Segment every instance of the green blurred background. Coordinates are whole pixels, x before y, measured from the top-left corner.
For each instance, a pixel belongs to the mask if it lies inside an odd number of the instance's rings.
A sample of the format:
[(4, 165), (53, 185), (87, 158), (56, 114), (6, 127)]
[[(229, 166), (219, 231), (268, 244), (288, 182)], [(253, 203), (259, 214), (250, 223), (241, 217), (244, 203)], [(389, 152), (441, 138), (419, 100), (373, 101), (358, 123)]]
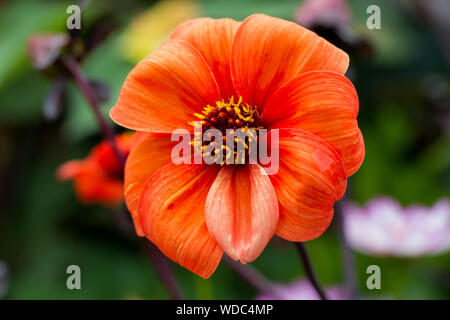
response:
[[(97, 206), (84, 206), (78, 203), (70, 183), (59, 183), (55, 178), (55, 168), (67, 160), (83, 157), (102, 139), (91, 111), (73, 84), (69, 84), (61, 116), (51, 122), (43, 117), (43, 102), (53, 81), (34, 69), (27, 54), (27, 40), (30, 35), (49, 31), (65, 32), (66, 9), (71, 1), (0, 1), (0, 258), (8, 267), (6, 299), (164, 299), (168, 297), (146, 256), (138, 237), (124, 235), (117, 230), (115, 222), (119, 213)], [(449, 60), (446, 60), (444, 40), (438, 38), (432, 27), (409, 10), (410, 6), (401, 1), (349, 0), (353, 16), (351, 28), (370, 48), (370, 56), (351, 55), (350, 76), (357, 89), (360, 100), (359, 124), (366, 142), (366, 158), (361, 168), (350, 180), (351, 198), (362, 204), (377, 195), (391, 195), (405, 205), (418, 202), (430, 205), (440, 198), (449, 196), (450, 185)], [(450, 299), (450, 258), (448, 254), (417, 259), (382, 258), (356, 254), (357, 269), (362, 296), (372, 298), (413, 299)], [(105, 115), (117, 99), (121, 84), (135, 63), (128, 60), (122, 44), (124, 33), (137, 14), (152, 8), (154, 1), (121, 1), (93, 0), (82, 13), (82, 28), (95, 27), (94, 22), (105, 18), (114, 20), (119, 27), (85, 59), (83, 69), (90, 78), (105, 82), (110, 88), (111, 98), (102, 104)], [(172, 265), (188, 299), (251, 299), (256, 293), (222, 263), (211, 279), (205, 280), (176, 265)], [(254, 13), (263, 13), (293, 21), (300, 0), (204, 0), (197, 2), (202, 16), (234, 18), (240, 20)], [(275, 239), (253, 265), (271, 280), (287, 283), (304, 276), (294, 246)], [(340, 248), (334, 223), (322, 237), (307, 244), (320, 281), (326, 286), (338, 285), (343, 281)], [(366, 287), (366, 267), (375, 263), (382, 268), (382, 290), (369, 291)], [(80, 265), (82, 272), (82, 290), (67, 290), (66, 285), (66, 267), (72, 264)], [(366, 25), (366, 8), (372, 4), (380, 5), (382, 26), (381, 30), (367, 30)]]

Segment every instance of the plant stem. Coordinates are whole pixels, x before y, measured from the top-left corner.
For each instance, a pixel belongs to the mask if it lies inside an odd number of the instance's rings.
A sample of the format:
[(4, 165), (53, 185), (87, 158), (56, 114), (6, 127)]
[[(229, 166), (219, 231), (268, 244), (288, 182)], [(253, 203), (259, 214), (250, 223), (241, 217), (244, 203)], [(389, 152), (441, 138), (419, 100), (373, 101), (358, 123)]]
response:
[(223, 260), (228, 266), (231, 269), (237, 274), (245, 281), (260, 293), (268, 293), (273, 294), (273, 287), (270, 281), (269, 281), (256, 269), (248, 265), (244, 265), (231, 259), (231, 258), (224, 254)]
[(357, 283), (355, 278), (356, 272), (354, 257), (354, 255), (352, 251), (349, 247), (345, 239), (344, 230), (344, 220), (345, 218), (342, 212), (342, 208), (340, 203), (336, 203), (334, 210), (335, 214), (335, 217), (338, 229), (338, 234), (340, 242), (342, 255), (343, 263), (344, 276), (346, 285), (346, 292), (349, 299), (356, 299), (358, 294)]
[(314, 288), (322, 300), (327, 300), (324, 290), (321, 288), (319, 284), (316, 276), (313, 270), (311, 262), (305, 246), (302, 242), (296, 242), (296, 247), (300, 257), (307, 277), (311, 284)]
[(168, 292), (170, 297), (175, 300), (179, 300), (183, 299), (183, 294), (182, 296), (181, 290), (173, 274), (170, 269), (170, 265), (165, 257), (155, 245), (149, 241), (145, 241), (147, 242), (147, 249), (148, 255), (156, 270), (159, 276), (166, 288)]
[(72, 58), (68, 58), (64, 60), (65, 65), (67, 68), (81, 93), (86, 99), (94, 114), (104, 137), (108, 141), (112, 147), (117, 158), (124, 167), (125, 161), (125, 157), (122, 153), (118, 148), (115, 139), (115, 134), (113, 129), (107, 122), (101, 113), (100, 106), (97, 99), (95, 92), (87, 79), (84, 75), (77, 61)]

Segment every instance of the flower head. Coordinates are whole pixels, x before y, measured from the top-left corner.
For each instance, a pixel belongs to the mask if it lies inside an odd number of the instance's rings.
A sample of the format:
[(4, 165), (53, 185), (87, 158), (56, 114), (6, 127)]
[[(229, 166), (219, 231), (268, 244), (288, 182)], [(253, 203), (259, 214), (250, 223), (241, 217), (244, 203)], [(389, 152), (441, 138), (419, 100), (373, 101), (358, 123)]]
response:
[[(348, 66), (348, 55), (310, 31), (294, 23), (257, 13), (240, 22), (229, 19), (202, 18), (185, 22), (176, 28), (168, 41), (139, 63), (125, 80), (117, 103), (110, 112), (112, 119), (120, 125), (137, 131), (125, 170), (125, 199), (134, 221), (137, 233), (150, 239), (170, 258), (203, 277), (209, 277), (217, 267), (223, 252), (244, 263), (252, 261), (258, 257), (274, 234), (291, 241), (306, 241), (321, 236), (332, 219), (334, 202), (343, 196), (346, 186), (346, 178), (358, 169), (364, 157), (364, 143), (356, 120), (359, 99), (351, 82), (343, 76)], [(219, 130), (264, 129), (280, 134), (275, 148), (279, 158), (279, 171), (268, 176), (263, 163), (243, 164), (176, 164), (171, 161), (171, 152), (177, 142), (171, 140), (171, 132), (181, 129), (195, 135), (193, 123), (196, 119), (205, 127)]]
[[(69, 161), (60, 166), (57, 171), (57, 177), (61, 180), (73, 180), (76, 194), (80, 201), (88, 204), (97, 203), (109, 206), (118, 204), (123, 201), (123, 171), (122, 166), (117, 158), (111, 145), (107, 142), (103, 142), (93, 148), (85, 159)], [(128, 133), (116, 136), (116, 143), (119, 150), (126, 155), (129, 153), (133, 136), (132, 134)]]
[(363, 252), (378, 255), (386, 255), (404, 257), (411, 257), (448, 251), (450, 247), (450, 202), (446, 199), (439, 200), (432, 208), (419, 205), (414, 205), (404, 208), (394, 199), (385, 197), (379, 197), (368, 202), (364, 208), (351, 203), (345, 204), (343, 208), (345, 220), (345, 235), (347, 240), (352, 247)]
[[(273, 289), (272, 293), (261, 294), (255, 298), (258, 300), (321, 300), (317, 292), (308, 280), (301, 279), (287, 285), (276, 285)], [(326, 289), (326, 294), (328, 299), (335, 300), (340, 300), (345, 299), (345, 295), (342, 289), (337, 287), (334, 287)]]

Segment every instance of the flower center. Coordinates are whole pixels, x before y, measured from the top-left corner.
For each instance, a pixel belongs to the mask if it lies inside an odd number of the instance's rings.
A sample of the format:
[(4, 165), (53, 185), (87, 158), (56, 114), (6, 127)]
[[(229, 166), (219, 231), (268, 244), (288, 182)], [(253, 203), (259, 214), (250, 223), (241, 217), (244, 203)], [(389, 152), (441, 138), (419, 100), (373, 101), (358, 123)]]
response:
[(220, 129), (225, 134), (225, 129), (239, 129), (246, 130), (250, 128), (258, 129), (259, 115), (256, 108), (242, 103), (242, 97), (240, 97), (238, 102), (234, 104), (234, 99), (232, 96), (228, 102), (223, 101), (216, 101), (216, 106), (208, 106), (204, 108), (201, 114), (195, 112), (194, 115), (201, 120), (203, 130), (211, 128)]
[[(239, 164), (248, 163), (250, 146), (256, 147), (258, 136), (258, 130), (262, 128), (259, 124), (260, 117), (256, 107), (242, 103), (242, 97), (235, 103), (232, 96), (227, 103), (225, 100), (217, 101), (215, 106), (207, 105), (202, 112), (193, 114), (199, 119), (190, 123), (194, 128), (201, 122), (202, 132), (195, 132), (193, 145), (201, 148), (203, 155), (207, 154), (217, 157), (215, 162), (221, 165), (228, 164)], [(203, 137), (198, 137), (209, 129), (217, 129), (221, 134), (222, 141), (218, 141), (214, 138), (209, 141), (204, 141)], [(224, 157), (220, 158), (219, 152), (221, 148), (224, 152)], [(214, 134), (207, 132), (206, 135), (208, 139)], [(232, 139), (233, 142), (227, 142), (227, 137)]]

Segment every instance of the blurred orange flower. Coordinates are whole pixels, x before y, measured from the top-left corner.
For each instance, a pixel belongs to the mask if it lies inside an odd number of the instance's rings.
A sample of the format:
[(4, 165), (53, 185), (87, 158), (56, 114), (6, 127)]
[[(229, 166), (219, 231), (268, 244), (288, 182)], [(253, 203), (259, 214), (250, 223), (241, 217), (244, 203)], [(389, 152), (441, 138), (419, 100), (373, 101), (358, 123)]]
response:
[[(57, 173), (57, 178), (63, 181), (68, 180), (73, 180), (76, 194), (80, 201), (86, 204), (92, 204), (96, 203), (108, 206), (113, 206), (119, 204), (123, 201), (123, 171), (121, 163), (118, 160), (110, 143), (103, 142), (94, 147), (86, 158), (81, 160), (73, 160), (65, 163), (58, 168)], [(133, 134), (127, 133), (116, 136), (116, 143), (118, 148), (124, 155), (128, 155), (131, 145)]]
[[(364, 142), (356, 120), (359, 106), (356, 92), (350, 81), (344, 77), (349, 61), (347, 54), (310, 31), (294, 23), (256, 13), (240, 23), (231, 19), (200, 18), (186, 22), (175, 29), (169, 40), (138, 64), (125, 80), (118, 102), (110, 114), (113, 120), (123, 126), (137, 131), (125, 170), (125, 199), (134, 221), (137, 233), (151, 240), (171, 259), (206, 279), (214, 272), (224, 251), (231, 257), (244, 263), (252, 261), (258, 257), (274, 234), (291, 241), (306, 241), (321, 236), (332, 219), (334, 202), (343, 196), (346, 186), (346, 178), (359, 169), (364, 157)], [(206, 128), (252, 128), (279, 129), (279, 172), (268, 176), (260, 164), (235, 165), (175, 164), (171, 161), (171, 151), (176, 142), (171, 141), (171, 133), (177, 129), (194, 130), (191, 123), (198, 117)], [(220, 121), (214, 116), (223, 110)]]

